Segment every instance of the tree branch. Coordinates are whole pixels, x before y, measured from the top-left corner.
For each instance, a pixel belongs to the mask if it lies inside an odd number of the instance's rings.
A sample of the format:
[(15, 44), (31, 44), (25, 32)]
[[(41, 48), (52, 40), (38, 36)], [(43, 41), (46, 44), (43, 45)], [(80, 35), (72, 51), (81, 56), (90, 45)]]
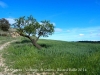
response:
[(43, 35), (43, 32), (39, 31), (39, 33), (37, 39), (35, 41), (37, 42), (41, 35)]
[(22, 33), (19, 33), (20, 35), (25, 37), (30, 38), (29, 36)]
[(39, 35), (36, 39), (35, 41), (37, 42), (41, 35)]

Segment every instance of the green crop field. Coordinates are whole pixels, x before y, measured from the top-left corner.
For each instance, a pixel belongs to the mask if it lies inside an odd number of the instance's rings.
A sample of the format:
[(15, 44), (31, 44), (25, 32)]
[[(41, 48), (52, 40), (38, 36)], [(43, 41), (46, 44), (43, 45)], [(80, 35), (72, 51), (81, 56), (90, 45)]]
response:
[[(37, 70), (37, 72), (41, 73), (41, 69), (43, 71), (49, 72), (53, 72), (56, 74), (54, 75), (59, 75), (61, 72), (64, 75), (100, 75), (100, 44), (88, 43), (70, 42), (61, 41), (51, 40), (44, 40), (42, 39), (38, 41), (38, 45), (39, 44), (43, 47), (42, 50), (38, 50), (33, 46), (29, 40), (24, 38), (23, 40), (22, 38), (20, 42), (20, 40), (11, 44), (8, 48), (3, 51), (4, 52), (3, 57), (6, 61), (5, 62), (9, 69), (19, 69), (23, 71), (24, 73), (28, 71), (27, 70), (29, 71), (29, 69), (33, 70)], [(30, 73), (32, 72), (31, 70)], [(51, 75), (50, 73), (49, 75)]]

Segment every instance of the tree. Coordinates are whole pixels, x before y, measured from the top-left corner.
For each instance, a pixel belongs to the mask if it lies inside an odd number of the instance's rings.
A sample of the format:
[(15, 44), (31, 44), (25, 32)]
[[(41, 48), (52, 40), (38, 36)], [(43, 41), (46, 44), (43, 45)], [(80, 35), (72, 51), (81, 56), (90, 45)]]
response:
[[(16, 28), (18, 33), (22, 36), (27, 38), (31, 40), (32, 44), (39, 49), (41, 49), (41, 46), (38, 44), (37, 43), (38, 39), (42, 36), (44, 37), (48, 37), (48, 35), (52, 35), (54, 31), (54, 27), (53, 24), (50, 23), (50, 21), (46, 21), (45, 19), (45, 21), (41, 21), (41, 25), (40, 23), (36, 21), (36, 18), (35, 20), (31, 14), (29, 17), (25, 18), (25, 16), (18, 18), (20, 19), (15, 19), (15, 23), (13, 24), (15, 28)], [(36, 39), (32, 38), (31, 35), (33, 35), (37, 37)]]
[(10, 27), (9, 21), (4, 18), (0, 19), (0, 29), (4, 31), (8, 31)]

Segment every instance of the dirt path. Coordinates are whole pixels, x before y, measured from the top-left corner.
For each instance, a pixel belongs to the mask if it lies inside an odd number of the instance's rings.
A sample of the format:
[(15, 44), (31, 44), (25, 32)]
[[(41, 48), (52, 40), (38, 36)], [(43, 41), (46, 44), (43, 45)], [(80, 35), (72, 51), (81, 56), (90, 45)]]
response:
[[(0, 70), (0, 75), (13, 75), (11, 74), (7, 74), (6, 69), (7, 71), (7, 66), (5, 66), (4, 62), (3, 64), (4, 60), (2, 57), (2, 53), (0, 53), (0, 68), (1, 72)], [(12, 40), (14, 41), (7, 42), (0, 46), (0, 52), (2, 50), (11, 43), (16, 41), (18, 40)], [(3, 67), (3, 72), (2, 70)]]
[(4, 44), (0, 46), (0, 50), (1, 50), (11, 43), (15, 41), (18, 41), (16, 40), (12, 40), (14, 41), (7, 42)]
[[(4, 63), (5, 60), (2, 58), (2, 53), (0, 53), (0, 75), (21, 75), (22, 74), (19, 74), (14, 74), (15, 71), (9, 72), (7, 71), (8, 69), (6, 65)], [(33, 74), (28, 73), (24, 74), (23, 73), (22, 75), (50, 75), (47, 71), (47, 74), (46, 72), (38, 73), (33, 72)], [(18, 40), (12, 40), (14, 41), (7, 42), (0, 46), (0, 51), (1, 51), (7, 46), (11, 43), (16, 41)], [(54, 73), (51, 73), (51, 75), (55, 75)], [(64, 74), (60, 74), (58, 75), (62, 75)], [(1, 69), (2, 69), (2, 70), (1, 71)]]

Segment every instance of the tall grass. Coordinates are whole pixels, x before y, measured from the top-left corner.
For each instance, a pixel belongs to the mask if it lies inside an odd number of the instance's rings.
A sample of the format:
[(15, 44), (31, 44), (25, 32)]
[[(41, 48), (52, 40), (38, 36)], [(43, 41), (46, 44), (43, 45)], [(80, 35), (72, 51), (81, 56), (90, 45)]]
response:
[[(8, 66), (9, 68), (18, 69), (37, 69), (39, 70), (44, 69), (44, 70), (48, 69), (52, 69), (56, 71), (57, 71), (57, 69), (63, 70), (72, 69), (78, 69), (75, 71), (67, 71), (67, 74), (72, 75), (100, 75), (100, 44), (83, 43), (71, 42), (58, 41), (48, 40), (39, 40), (38, 43), (39, 44), (43, 47), (42, 50), (38, 50), (34, 47), (32, 45), (30, 41), (26, 39), (23, 39), (25, 40), (20, 42), (20, 41), (13, 43), (5, 50), (4, 51), (5, 54), (3, 56), (6, 60), (5, 62)], [(63, 73), (65, 71), (61, 72)], [(78, 71), (79, 70), (81, 71)]]
[(0, 45), (1, 45), (7, 42), (13, 40), (18, 38), (13, 38), (9, 36), (0, 36)]

